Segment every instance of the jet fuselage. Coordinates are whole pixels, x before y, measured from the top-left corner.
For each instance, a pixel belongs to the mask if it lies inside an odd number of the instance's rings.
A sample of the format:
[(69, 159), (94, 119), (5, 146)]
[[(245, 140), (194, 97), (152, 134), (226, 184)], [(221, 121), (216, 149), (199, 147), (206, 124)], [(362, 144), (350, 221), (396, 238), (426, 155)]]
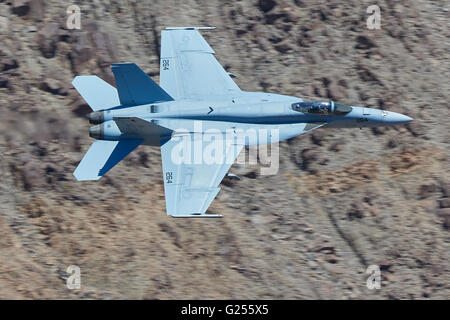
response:
[(399, 113), (364, 107), (351, 106), (348, 113), (336, 115), (334, 102), (330, 102), (330, 110), (325, 110), (325, 113), (317, 114), (297, 111), (292, 108), (295, 103), (307, 101), (301, 98), (276, 94), (264, 93), (242, 92), (240, 96), (213, 97), (203, 100), (181, 100), (149, 104), (123, 108), (117, 108), (91, 113), (90, 117), (91, 123), (99, 124), (91, 128), (91, 135), (98, 139), (110, 140), (135, 139), (133, 135), (124, 136), (114, 122), (113, 118), (126, 117), (137, 117), (160, 124), (176, 132), (182, 130), (189, 132), (197, 132), (192, 120), (201, 121), (202, 130), (217, 130), (221, 132), (232, 129), (247, 130), (251, 128), (255, 129), (279, 129), (279, 135), (277, 142), (294, 137), (303, 131), (295, 124), (314, 123), (322, 123), (331, 128), (342, 128), (386, 126), (408, 122), (413, 119)]

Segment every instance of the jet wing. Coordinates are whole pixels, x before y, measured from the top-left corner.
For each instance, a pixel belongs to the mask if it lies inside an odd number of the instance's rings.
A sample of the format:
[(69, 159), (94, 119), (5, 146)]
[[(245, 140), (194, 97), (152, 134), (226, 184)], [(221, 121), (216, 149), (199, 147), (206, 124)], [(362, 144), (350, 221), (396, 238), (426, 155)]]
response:
[(180, 136), (173, 136), (171, 139), (161, 146), (161, 151), (167, 215), (175, 217), (221, 217), (221, 215), (205, 214), (209, 206), (220, 190), (221, 189), (217, 187), (239, 154), (243, 146), (235, 141), (217, 137), (211, 142), (205, 142), (203, 134), (186, 133)]
[[(160, 81), (160, 85), (169, 95), (175, 99), (201, 99), (209, 95), (224, 95), (240, 92), (239, 88), (215, 58), (214, 51), (208, 44), (198, 31), (199, 28), (168, 28), (162, 31), (161, 42)], [(204, 27), (204, 29), (212, 29), (210, 28)]]

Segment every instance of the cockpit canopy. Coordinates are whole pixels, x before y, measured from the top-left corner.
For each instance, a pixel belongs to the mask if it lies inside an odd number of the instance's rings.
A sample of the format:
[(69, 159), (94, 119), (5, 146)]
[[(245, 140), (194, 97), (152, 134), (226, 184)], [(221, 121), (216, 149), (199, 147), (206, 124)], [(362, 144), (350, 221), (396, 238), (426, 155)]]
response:
[(293, 103), (291, 107), (295, 111), (305, 113), (323, 115), (328, 115), (332, 114), (339, 115), (343, 115), (348, 113), (352, 111), (352, 107), (347, 105), (342, 104), (331, 101), (303, 101), (301, 102)]
[(331, 113), (332, 111), (331, 102), (329, 101), (302, 101), (304, 102), (293, 103), (292, 106), (292, 110), (304, 113), (320, 114), (327, 115)]
[(348, 113), (352, 111), (352, 107), (344, 104), (334, 102), (334, 111), (333, 109), (334, 114), (339, 115), (343, 115)]

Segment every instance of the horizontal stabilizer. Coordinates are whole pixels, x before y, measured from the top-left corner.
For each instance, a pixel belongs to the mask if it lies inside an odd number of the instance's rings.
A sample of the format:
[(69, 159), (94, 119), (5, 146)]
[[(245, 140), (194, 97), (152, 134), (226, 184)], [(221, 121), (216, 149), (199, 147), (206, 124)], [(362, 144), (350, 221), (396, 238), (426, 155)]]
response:
[(91, 146), (77, 167), (73, 174), (78, 181), (89, 180), (97, 180), (105, 174), (139, 145), (143, 141), (139, 140), (124, 140), (118, 141), (96, 140)]
[(86, 102), (92, 109), (94, 111), (107, 109), (119, 106), (121, 105), (118, 94), (117, 89), (112, 86), (103, 80), (96, 76), (89, 75), (87, 76), (78, 76), (73, 79), (72, 84)]
[(114, 73), (116, 84), (120, 99), (121, 104), (125, 106), (133, 106), (175, 100), (157, 84), (143, 71), (134, 63), (120, 63), (112, 65), (112, 72)]

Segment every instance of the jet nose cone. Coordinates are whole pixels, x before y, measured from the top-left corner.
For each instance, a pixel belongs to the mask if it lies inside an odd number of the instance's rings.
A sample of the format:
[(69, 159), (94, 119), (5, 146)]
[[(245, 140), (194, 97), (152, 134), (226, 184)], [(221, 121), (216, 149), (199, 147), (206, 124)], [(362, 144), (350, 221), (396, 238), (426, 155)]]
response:
[(414, 119), (408, 116), (404, 115), (403, 114), (404, 119), (403, 122), (409, 122), (414, 120)]
[(389, 112), (386, 118), (386, 122), (390, 123), (391, 124), (400, 124), (407, 123), (413, 120), (414, 119), (410, 117), (402, 114), (393, 112)]

